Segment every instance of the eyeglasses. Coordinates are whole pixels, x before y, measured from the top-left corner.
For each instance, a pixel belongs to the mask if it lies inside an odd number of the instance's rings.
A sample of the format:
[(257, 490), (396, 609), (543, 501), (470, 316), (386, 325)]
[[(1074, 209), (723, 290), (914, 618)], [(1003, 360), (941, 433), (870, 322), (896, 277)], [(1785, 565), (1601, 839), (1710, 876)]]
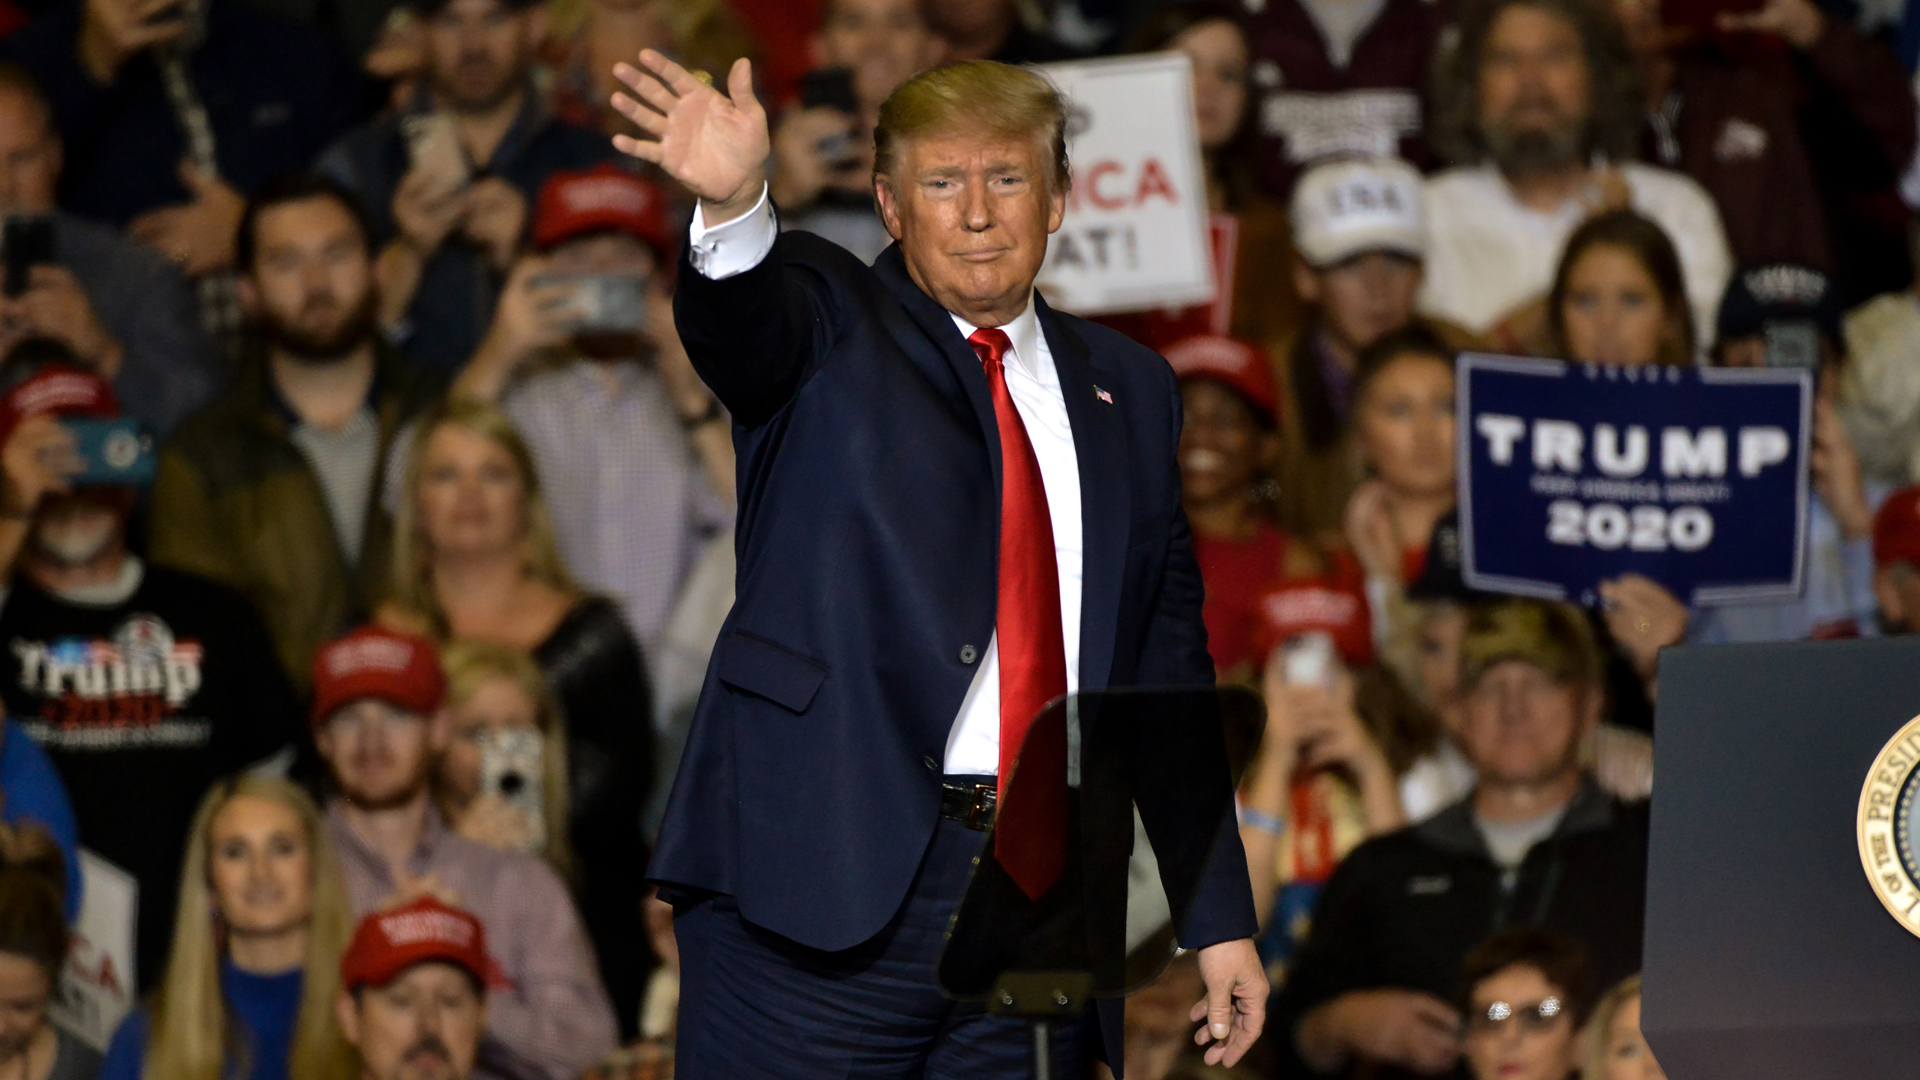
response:
[(1484, 1035), (1495, 1033), (1504, 1029), (1510, 1020), (1517, 1021), (1520, 1030), (1528, 1033), (1544, 1031), (1554, 1025), (1564, 1013), (1564, 1006), (1559, 998), (1551, 996), (1536, 1003), (1525, 1005), (1514, 1005), (1504, 1001), (1493, 1001), (1484, 1012), (1472, 1015), (1467, 1021), (1468, 1033)]

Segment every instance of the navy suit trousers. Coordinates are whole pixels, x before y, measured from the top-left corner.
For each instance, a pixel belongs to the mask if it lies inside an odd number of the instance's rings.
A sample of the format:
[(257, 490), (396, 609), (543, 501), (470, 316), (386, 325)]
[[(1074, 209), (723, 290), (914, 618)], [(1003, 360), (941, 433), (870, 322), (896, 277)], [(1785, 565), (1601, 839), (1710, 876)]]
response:
[[(811, 949), (743, 920), (730, 896), (713, 896), (677, 910), (674, 925), (682, 968), (675, 1074), (683, 1080), (1001, 1080), (1024, 1080), (1032, 1075), (1031, 1036), (1025, 1023), (986, 1015), (982, 1006), (949, 1001), (936, 986), (936, 970), (949, 918), (965, 890), (973, 858), (980, 852), (986, 835), (944, 818), (935, 832), (900, 911), (879, 935), (856, 947), (834, 953)], [(1055, 1076), (1079, 1076), (1091, 1023), (1084, 1019), (1055, 1035)]]

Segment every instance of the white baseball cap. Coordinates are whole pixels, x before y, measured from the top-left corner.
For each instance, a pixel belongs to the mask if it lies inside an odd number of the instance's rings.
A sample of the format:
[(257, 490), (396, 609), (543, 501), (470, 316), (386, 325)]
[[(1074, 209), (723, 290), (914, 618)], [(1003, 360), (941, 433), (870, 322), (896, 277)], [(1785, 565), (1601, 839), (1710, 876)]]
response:
[(1295, 246), (1307, 263), (1316, 267), (1328, 267), (1368, 251), (1390, 251), (1423, 260), (1427, 241), (1422, 178), (1418, 171), (1405, 162), (1395, 158), (1344, 159), (1313, 166), (1299, 177), (1293, 193), (1291, 219)]

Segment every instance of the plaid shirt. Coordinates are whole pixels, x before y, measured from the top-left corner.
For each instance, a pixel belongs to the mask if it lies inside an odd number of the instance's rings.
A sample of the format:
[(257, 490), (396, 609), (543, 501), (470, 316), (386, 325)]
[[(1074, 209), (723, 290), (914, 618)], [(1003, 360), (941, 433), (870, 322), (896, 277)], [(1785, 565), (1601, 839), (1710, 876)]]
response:
[(679, 590), (708, 537), (732, 524), (732, 512), (708, 483), (661, 380), (650, 364), (577, 360), (539, 371), (513, 385), (502, 398), (502, 407), (530, 447), (568, 569), (583, 586), (617, 602), (649, 659)]

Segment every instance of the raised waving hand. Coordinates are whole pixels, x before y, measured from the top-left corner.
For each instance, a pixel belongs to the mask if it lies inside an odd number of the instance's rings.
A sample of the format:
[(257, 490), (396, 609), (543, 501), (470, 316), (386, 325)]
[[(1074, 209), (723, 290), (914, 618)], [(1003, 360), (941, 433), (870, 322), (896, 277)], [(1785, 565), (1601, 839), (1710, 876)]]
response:
[(719, 224), (749, 210), (760, 198), (770, 146), (766, 112), (752, 91), (750, 62), (738, 59), (729, 74), (725, 96), (659, 52), (650, 49), (640, 52), (640, 69), (624, 63), (615, 66), (614, 76), (633, 93), (615, 93), (611, 105), (652, 138), (615, 135), (614, 144), (619, 151), (655, 164), (701, 199), (707, 225)]

